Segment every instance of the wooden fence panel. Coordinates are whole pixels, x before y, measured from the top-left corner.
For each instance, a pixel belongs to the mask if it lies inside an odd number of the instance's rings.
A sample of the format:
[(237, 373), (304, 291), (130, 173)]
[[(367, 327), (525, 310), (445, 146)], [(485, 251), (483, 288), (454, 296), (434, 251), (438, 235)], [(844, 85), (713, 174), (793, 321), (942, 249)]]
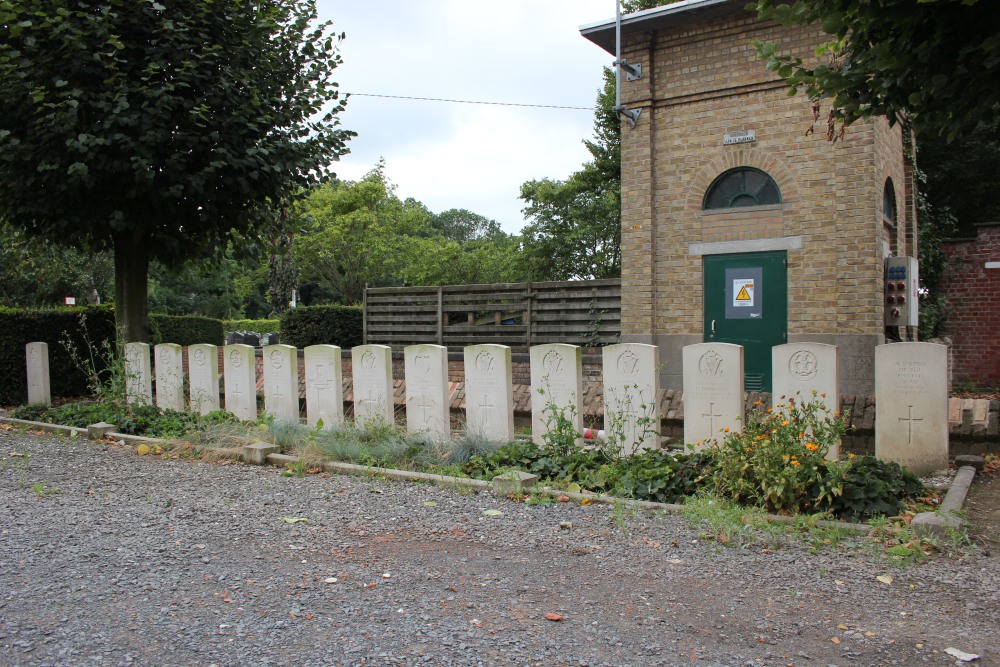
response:
[(587, 346), (598, 346), (618, 343), (621, 330), (621, 282), (617, 279), (603, 280), (430, 287), (374, 288), (365, 290), (364, 342), (391, 345), (398, 348), (413, 344), (434, 343), (456, 348), (474, 344), (493, 343), (507, 345), (519, 352), (526, 352), (530, 346), (548, 343), (564, 343)]

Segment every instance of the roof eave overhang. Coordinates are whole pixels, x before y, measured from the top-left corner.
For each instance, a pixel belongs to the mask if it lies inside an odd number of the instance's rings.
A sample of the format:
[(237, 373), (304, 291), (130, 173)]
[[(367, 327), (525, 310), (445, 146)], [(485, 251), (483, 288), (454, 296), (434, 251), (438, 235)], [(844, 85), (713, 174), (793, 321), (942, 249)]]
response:
[[(671, 4), (622, 16), (621, 23), (621, 31), (623, 37), (633, 33), (672, 28), (745, 11), (746, 0), (682, 0)], [(616, 50), (615, 39), (615, 18), (596, 23), (580, 26), (580, 31), (583, 36), (614, 56)]]

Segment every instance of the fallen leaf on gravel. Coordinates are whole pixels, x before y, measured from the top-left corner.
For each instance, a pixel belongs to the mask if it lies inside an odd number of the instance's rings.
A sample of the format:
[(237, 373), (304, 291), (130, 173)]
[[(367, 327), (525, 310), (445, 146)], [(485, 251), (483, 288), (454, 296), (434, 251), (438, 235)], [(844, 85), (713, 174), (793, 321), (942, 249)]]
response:
[(838, 629), (846, 631), (850, 629), (849, 626), (848, 626), (844, 624), (838, 624)]
[(146, 455), (150, 453), (151, 449), (147, 444), (141, 444), (136, 447), (136, 454), (141, 455)]
[(839, 586), (845, 585), (846, 583), (845, 581), (841, 580), (835, 580), (835, 584)]
[(338, 579), (335, 577), (329, 577), (324, 580), (324, 583), (331, 584), (337, 583)]
[(591, 500), (588, 498), (583, 498), (580, 502), (581, 507), (582, 506), (587, 506), (591, 505)]
[(831, 637), (831, 642), (835, 644), (840, 644), (841, 642), (841, 640), (837, 637), (833, 637), (832, 639)]
[(569, 502), (569, 497), (565, 495), (560, 495), (557, 500), (558, 502), (562, 503)]
[(558, 614), (552, 613), (547, 613), (543, 616), (547, 620), (557, 622), (562, 621), (564, 617)]
[(427, 507), (434, 507), (438, 504), (434, 501), (426, 501), (422, 504)]
[(875, 578), (879, 581), (887, 585), (891, 585), (894, 580), (892, 576), (886, 575), (880, 575)]
[(494, 509), (484, 510), (483, 514), (486, 516), (495, 517), (502, 516), (503, 513), (501, 511)]
[(871, 631), (867, 631), (863, 634), (867, 637), (872, 637), (876, 636), (876, 633)]
[(964, 662), (970, 662), (978, 660), (980, 656), (975, 654), (967, 653), (955, 648), (950, 647), (945, 649), (945, 653), (954, 657), (958, 660)]
[(23, 453), (14, 451), (9, 452), (9, 457), (23, 457), (24, 455)]
[(281, 522), (288, 524), (309, 523), (308, 519), (304, 517), (281, 517)]
[(579, 493), (582, 489), (578, 483), (572, 483), (567, 486), (566, 490), (569, 492)]

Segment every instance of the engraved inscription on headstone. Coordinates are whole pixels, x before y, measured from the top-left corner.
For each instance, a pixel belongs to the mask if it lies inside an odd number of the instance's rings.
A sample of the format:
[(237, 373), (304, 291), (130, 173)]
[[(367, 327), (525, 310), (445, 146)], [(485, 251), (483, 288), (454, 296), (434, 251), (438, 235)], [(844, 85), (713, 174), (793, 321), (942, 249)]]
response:
[(255, 364), (255, 351), (252, 346), (241, 344), (225, 346), (224, 362), (225, 390), (225, 409), (239, 419), (247, 421), (253, 421), (257, 419), (256, 371)]
[[(800, 404), (816, 402), (824, 405), (819, 415), (831, 417), (839, 408), (839, 367), (838, 348), (833, 345), (815, 343), (797, 342), (772, 347), (772, 407), (776, 410), (786, 410), (791, 399)], [(836, 459), (839, 455), (839, 442), (827, 450), (827, 458)]]
[(313, 428), (322, 420), (324, 429), (330, 429), (343, 422), (342, 356), (340, 347), (331, 345), (313, 345), (305, 348), (304, 353), (306, 392), (306, 401), (307, 423)]
[(602, 349), (604, 384), (604, 429), (607, 438), (622, 450), (622, 454), (628, 455), (640, 449), (658, 449), (660, 421), (659, 400), (659, 349), (656, 345), (634, 344), (609, 345)]
[(51, 397), (49, 368), (48, 345), (44, 342), (34, 342), (26, 344), (26, 365), (28, 388), (28, 404), (51, 405)]
[(582, 364), (582, 350), (577, 346), (563, 344), (536, 345), (530, 349), (531, 383), (532, 429), (533, 440), (538, 444), (544, 444), (544, 439), (559, 413), (571, 421), (576, 431), (582, 433), (583, 425), (581, 403), (583, 395)]
[(709, 445), (713, 439), (721, 439), (727, 427), (731, 432), (740, 432), (744, 415), (743, 360), (743, 346), (722, 343), (703, 343), (683, 347), (683, 372), (684, 441), (697, 447)]
[(189, 378), (191, 409), (203, 415), (215, 410), (219, 409), (219, 384), (220, 376), (218, 368), (218, 346), (207, 344), (197, 344), (188, 347), (189, 363)]
[(394, 424), (393, 386), (391, 348), (383, 345), (363, 345), (351, 349), (354, 401), (354, 420), (360, 427), (369, 424)]
[(277, 344), (263, 347), (263, 365), (265, 410), (278, 421), (293, 423), (299, 423), (299, 391), (297, 349), (291, 345)]
[(464, 352), (466, 417), (467, 432), (495, 441), (506, 442), (514, 438), (512, 374), (511, 349), (506, 346), (485, 344), (466, 347)]
[(404, 369), (405, 373), (407, 430), (411, 432), (426, 432), (439, 441), (450, 438), (450, 416), (447, 347), (435, 345), (415, 345), (404, 348)]
[(149, 405), (153, 403), (150, 349), (148, 344), (134, 342), (125, 344), (126, 396), (130, 405)]
[(156, 403), (159, 408), (177, 411), (183, 411), (185, 407), (185, 399), (183, 387), (183, 353), (180, 345), (167, 343), (154, 346), (154, 352), (156, 360), (155, 372), (156, 386)]

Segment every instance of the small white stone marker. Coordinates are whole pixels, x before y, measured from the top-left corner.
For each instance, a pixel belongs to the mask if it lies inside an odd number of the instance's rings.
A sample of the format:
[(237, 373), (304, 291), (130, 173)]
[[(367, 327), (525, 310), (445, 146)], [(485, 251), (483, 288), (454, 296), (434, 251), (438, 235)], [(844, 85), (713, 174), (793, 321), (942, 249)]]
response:
[(262, 347), (265, 409), (275, 420), (295, 424), (299, 423), (299, 398), (297, 348), (289, 345), (279, 344)]
[(315, 345), (304, 348), (307, 425), (314, 427), (322, 420), (324, 429), (330, 429), (343, 422), (343, 403), (342, 358), (341, 348), (333, 345)]
[(616, 440), (615, 444), (621, 446), (622, 455), (630, 455), (639, 450), (659, 449), (660, 416), (659, 403), (657, 399), (659, 387), (659, 348), (655, 345), (629, 343), (607, 346), (602, 349), (604, 392), (604, 428), (606, 436)]
[(450, 416), (447, 348), (443, 346), (425, 344), (409, 346), (404, 349), (404, 368), (405, 376), (407, 429), (409, 433), (425, 432), (438, 441), (447, 440), (450, 436)]
[(26, 344), (26, 361), (28, 404), (33, 405), (38, 404), (51, 405), (51, 399), (49, 365), (48, 346), (46, 342), (34, 342)]
[(183, 386), (183, 354), (182, 347), (176, 344), (167, 343), (154, 346), (156, 391), (156, 404), (159, 408), (177, 411), (184, 411), (185, 405)]
[(949, 435), (948, 430), (948, 380), (947, 347), (939, 344), (916, 342), (902, 342), (877, 346), (875, 350), (875, 385), (876, 397), (875, 450), (877, 458), (897, 462), (919, 476), (948, 468)]
[(466, 428), (469, 433), (494, 441), (507, 442), (514, 438), (512, 365), (511, 349), (507, 346), (487, 344), (464, 347), (464, 362), (466, 417)]
[(209, 344), (195, 344), (188, 347), (189, 367), (190, 401), (192, 411), (202, 415), (219, 409), (219, 401), (220, 375), (218, 367), (218, 346)]
[[(789, 343), (772, 347), (772, 408), (779, 410), (778, 404), (787, 405), (790, 398), (802, 405), (815, 401), (824, 404), (823, 415), (830, 417), (839, 410), (840, 396), (838, 350), (837, 346), (817, 343)], [(833, 460), (839, 458), (839, 442), (828, 449), (827, 458)]]
[(732, 432), (740, 432), (744, 417), (744, 391), (743, 346), (724, 343), (701, 343), (684, 347), (682, 352), (683, 370), (684, 443), (698, 447), (705, 447), (715, 440), (721, 441), (727, 428)]
[(531, 404), (532, 412), (532, 436), (535, 443), (541, 445), (545, 442), (544, 437), (554, 425), (559, 415), (571, 421), (573, 428), (580, 434), (583, 430), (583, 417), (581, 405), (583, 393), (582, 366), (582, 351), (580, 347), (566, 344), (549, 344), (530, 347)]
[(382, 345), (362, 345), (351, 349), (354, 404), (354, 417), (357, 425), (379, 424), (394, 425), (393, 385), (391, 347)]
[(239, 419), (246, 421), (256, 421), (257, 415), (256, 377), (255, 350), (252, 346), (240, 344), (224, 346), (225, 409)]
[(125, 344), (126, 399), (130, 405), (151, 405), (153, 401), (151, 369), (150, 348), (147, 343), (134, 342)]

